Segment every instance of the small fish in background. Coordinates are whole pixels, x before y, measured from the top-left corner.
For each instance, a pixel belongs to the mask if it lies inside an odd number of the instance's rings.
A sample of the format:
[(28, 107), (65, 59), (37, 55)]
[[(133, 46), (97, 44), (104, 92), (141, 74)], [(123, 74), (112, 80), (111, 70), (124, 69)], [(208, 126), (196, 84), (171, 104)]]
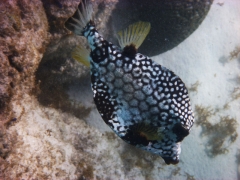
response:
[(125, 30), (118, 32), (118, 39), (121, 47), (116, 46), (101, 37), (95, 27), (92, 17), (93, 10), (90, 2), (86, 1), (82, 1), (74, 15), (66, 21), (65, 26), (77, 35), (86, 37), (90, 47), (90, 51), (80, 45), (75, 48), (72, 53), (73, 58), (91, 68), (91, 84), (94, 95), (94, 101), (99, 112), (102, 118), (109, 127), (121, 138), (126, 142), (137, 147), (161, 156), (167, 164), (177, 164), (179, 161), (179, 157), (181, 150), (180, 143), (188, 134), (194, 122), (194, 118), (187, 89), (181, 79), (170, 70), (158, 64), (146, 56), (137, 52), (137, 50), (144, 40), (150, 30), (150, 23), (146, 22), (138, 22), (131, 25)]

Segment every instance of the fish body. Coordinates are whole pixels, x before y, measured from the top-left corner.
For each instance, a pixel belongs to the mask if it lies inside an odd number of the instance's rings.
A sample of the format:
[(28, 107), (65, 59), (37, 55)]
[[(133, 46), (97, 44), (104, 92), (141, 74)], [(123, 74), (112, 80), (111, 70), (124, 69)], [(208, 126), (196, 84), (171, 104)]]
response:
[[(149, 57), (137, 52), (135, 44), (129, 44), (122, 48), (118, 47), (107, 41), (98, 33), (92, 20), (87, 19), (91, 10), (90, 4), (86, 2), (82, 4), (71, 20), (67, 21), (68, 25), (72, 25), (75, 29), (75, 33), (86, 37), (91, 50), (89, 53), (88, 61), (90, 62), (92, 90), (94, 95), (94, 101), (99, 112), (102, 118), (109, 127), (122, 139), (126, 142), (137, 147), (161, 156), (167, 164), (177, 164), (179, 161), (179, 157), (181, 150), (180, 143), (188, 134), (194, 122), (194, 118), (187, 89), (181, 79), (175, 73), (153, 61)], [(72, 21), (76, 22), (77, 17), (80, 19), (85, 19), (85, 21), (79, 21), (77, 26)], [(89, 9), (87, 15), (84, 15), (83, 9)]]

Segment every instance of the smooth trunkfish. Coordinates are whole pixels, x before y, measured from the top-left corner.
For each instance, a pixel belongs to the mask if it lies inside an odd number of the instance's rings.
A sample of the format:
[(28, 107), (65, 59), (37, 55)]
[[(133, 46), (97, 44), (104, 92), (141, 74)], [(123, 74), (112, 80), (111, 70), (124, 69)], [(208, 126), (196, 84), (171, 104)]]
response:
[(86, 66), (90, 67), (91, 73), (91, 84), (94, 95), (94, 101), (99, 112), (102, 118), (109, 127), (122, 139), (126, 142), (132, 145), (142, 149), (161, 156), (167, 164), (177, 164), (179, 161), (179, 156), (181, 152), (180, 142), (188, 135), (194, 121), (194, 117), (189, 98), (187, 89), (181, 79), (175, 73), (164, 67), (158, 64), (146, 56), (137, 52), (137, 50), (144, 40), (150, 30), (150, 23), (146, 22), (137, 22), (131, 25), (123, 31), (118, 32), (118, 39), (121, 47), (116, 46), (109, 42), (103, 39), (96, 29), (92, 17), (93, 9), (91, 3), (85, 0), (80, 3), (76, 12), (66, 21), (65, 26), (76, 34), (87, 38), (90, 50), (87, 49), (82, 45), (77, 46), (72, 53), (72, 57)]

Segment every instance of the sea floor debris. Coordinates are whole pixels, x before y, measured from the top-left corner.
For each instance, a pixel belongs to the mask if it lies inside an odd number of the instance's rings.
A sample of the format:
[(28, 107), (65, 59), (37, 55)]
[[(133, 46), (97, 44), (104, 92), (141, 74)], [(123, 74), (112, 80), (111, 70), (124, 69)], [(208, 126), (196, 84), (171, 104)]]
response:
[(218, 155), (228, 153), (228, 149), (231, 145), (231, 144), (235, 142), (238, 136), (237, 127), (238, 125), (237, 120), (228, 116), (221, 116), (219, 117), (219, 121), (215, 123), (211, 123), (211, 119), (214, 115), (217, 112), (215, 112), (209, 107), (207, 107), (196, 105), (195, 109), (197, 117), (196, 124), (197, 126), (201, 126), (202, 127), (201, 136), (204, 136), (208, 138), (206, 145), (206, 149), (205, 147), (206, 152), (209, 157), (214, 157)]

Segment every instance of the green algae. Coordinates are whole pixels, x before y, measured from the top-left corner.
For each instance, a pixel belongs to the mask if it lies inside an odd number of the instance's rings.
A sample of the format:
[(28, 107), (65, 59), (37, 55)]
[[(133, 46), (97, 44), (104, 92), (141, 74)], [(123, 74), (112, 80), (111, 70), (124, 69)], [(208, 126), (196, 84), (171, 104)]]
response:
[(189, 92), (198, 92), (198, 87), (202, 84), (198, 81), (197, 80), (194, 84), (190, 84), (192, 85), (188, 88)]
[(236, 59), (240, 53), (240, 46), (236, 46), (234, 50), (230, 52), (230, 56), (229, 54), (230, 57), (230, 60)]
[(237, 129), (238, 124), (236, 119), (228, 116), (220, 116), (219, 122), (215, 124), (211, 123), (210, 119), (211, 119), (213, 115), (219, 111), (219, 109), (215, 110), (215, 111), (209, 107), (199, 106), (201, 105), (196, 105), (195, 108), (196, 113), (197, 117), (196, 124), (197, 126), (201, 126), (202, 128), (201, 136), (204, 136), (208, 138), (205, 149), (206, 152), (209, 157), (214, 157), (221, 154), (225, 154), (228, 153), (228, 149), (231, 144), (235, 142), (238, 136)]

